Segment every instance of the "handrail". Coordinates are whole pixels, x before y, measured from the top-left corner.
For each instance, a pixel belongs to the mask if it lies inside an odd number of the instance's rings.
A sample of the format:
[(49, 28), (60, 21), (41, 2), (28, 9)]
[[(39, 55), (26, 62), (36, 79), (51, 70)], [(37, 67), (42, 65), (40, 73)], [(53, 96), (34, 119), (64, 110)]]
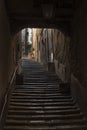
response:
[(5, 97), (4, 103), (2, 109), (0, 116), (0, 122), (1, 122), (5, 108), (7, 101), (7, 99), (10, 88), (11, 87), (16, 75), (17, 69), (19, 67), (16, 67), (11, 79), (8, 85), (8, 89), (6, 94)]

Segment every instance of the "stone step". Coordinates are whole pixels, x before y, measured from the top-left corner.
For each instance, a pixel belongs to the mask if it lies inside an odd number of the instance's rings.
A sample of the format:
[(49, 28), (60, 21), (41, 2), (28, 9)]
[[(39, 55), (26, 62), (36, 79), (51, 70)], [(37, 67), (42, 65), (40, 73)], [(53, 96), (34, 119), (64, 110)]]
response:
[(10, 114), (7, 115), (7, 119), (13, 119), (17, 120), (15, 119), (20, 120), (44, 120), (42, 119), (47, 120), (68, 120), (69, 122), (70, 118), (72, 120), (76, 119), (80, 119), (83, 120), (84, 118), (83, 119), (83, 114), (81, 113), (77, 114), (71, 114), (65, 115), (67, 114), (63, 115), (58, 115), (50, 114), (48, 115), (44, 114), (46, 115), (42, 114), (44, 115), (39, 114), (37, 115), (33, 115), (31, 116), (27, 114), (28, 115), (20, 114), (22, 115), (18, 114), (20, 115), (16, 114), (12, 114), (8, 115)]
[(67, 95), (63, 96), (65, 95), (54, 95), (52, 94), (48, 96), (49, 95), (45, 96), (47, 95), (44, 96), (43, 94), (39, 95), (32, 95), (25, 93), (12, 93), (11, 97), (17, 97), (22, 98), (20, 97), (24, 98), (28, 97), (26, 98), (37, 99), (71, 99), (72, 97)]
[(45, 78), (44, 77), (40, 78), (42, 77), (38, 78), (34, 77), (36, 78), (32, 77), (34, 78), (31, 77), (24, 77), (24, 81), (25, 80), (31, 81), (30, 80), (34, 82), (39, 81), (45, 81), (46, 82), (51, 80), (52, 81), (58, 81), (58, 79)]
[(24, 79), (23, 83), (24, 81), (24, 84), (28, 84), (33, 82), (36, 83), (46, 83), (44, 84), (49, 83), (54, 83), (52, 82), (57, 83), (59, 82), (57, 81), (50, 81), (52, 80), (48, 81), (42, 80), (44, 81), (40, 80), (33, 81), (33, 80)]
[(31, 92), (31, 93), (28, 91), (22, 92), (24, 91), (15, 91), (17, 92), (13, 92), (12, 95), (18, 94), (19, 95), (23, 95), (36, 96), (40, 96), (38, 95), (43, 96), (61, 96), (63, 94), (61, 93), (36, 93), (32, 92), (34, 93)]
[(25, 91), (32, 93), (43, 93), (41, 92), (45, 93), (43, 92), (48, 93), (50, 93), (55, 92), (53, 93), (57, 92), (55, 93), (61, 93), (61, 91), (57, 89), (51, 89), (53, 90), (49, 89), (48, 90), (46, 89), (41, 89), (39, 90), (35, 89), (37, 90), (33, 89), (29, 90), (31, 89), (15, 89), (14, 92), (27, 92)]
[(40, 96), (36, 97), (38, 96), (32, 96), (28, 95), (30, 96), (26, 95), (27, 96), (17, 95), (17, 94), (10, 97), (13, 99), (30, 99), (28, 100), (33, 99), (37, 100), (35, 99), (39, 100), (37, 99), (41, 100), (39, 99), (46, 100), (44, 99), (49, 100), (57, 100), (57, 98), (59, 102), (59, 98), (61, 101), (65, 100), (63, 101), (68, 100), (73, 100), (73, 98), (68, 96), (52, 96), (46, 97), (42, 96), (44, 97)]
[(55, 81), (55, 79), (60, 81), (60, 79), (55, 75), (50, 75), (44, 74), (40, 74), (34, 73), (36, 74), (29, 73), (31, 74), (27, 73), (23, 73), (24, 75), (24, 77), (37, 78), (45, 78), (54, 79)]
[(23, 60), (23, 73), (24, 83), (20, 85), (16, 85), (11, 94), (9, 101), (7, 114), (5, 123), (4, 130), (87, 130), (86, 120), (85, 119), (78, 106), (70, 94), (70, 93), (63, 92), (60, 88), (60, 85), (61, 81), (55, 74), (51, 72), (47, 72), (39, 63), (32, 61)]
[(54, 97), (52, 98), (56, 97), (54, 98), (59, 97), (59, 98), (62, 97), (62, 95), (64, 96), (63, 97), (65, 96), (67, 99), (69, 96), (69, 94), (63, 94), (65, 95), (62, 94), (63, 93), (53, 93), (55, 94), (49, 93), (32, 93), (26, 92), (28, 93), (20, 92), (15, 93), (17, 92), (13, 92), (12, 95), (17, 96), (15, 95), (23, 96), (27, 96), (40, 97), (44, 97), (45, 95), (46, 98), (49, 97), (47, 98)]
[(55, 94), (51, 93), (37, 93), (31, 92), (31, 93), (28, 91), (22, 92), (24, 91), (20, 91), (18, 92), (13, 92), (12, 95), (15, 95), (16, 94), (24, 96), (24, 95), (31, 96), (62, 96), (62, 93), (53, 93)]
[(26, 77), (35, 78), (50, 78), (55, 80), (55, 79), (59, 80), (60, 79), (56, 76), (52, 75), (39, 75), (41, 74), (37, 75), (29, 74), (24, 73), (25, 78)]
[(11, 126), (15, 125), (19, 125), (20, 126), (21, 125), (22, 126), (26, 125), (31, 126), (35, 125), (33, 126), (43, 126), (41, 127), (48, 126), (53, 126), (58, 125), (56, 126), (63, 125), (80, 125), (78, 124), (82, 125), (85, 125), (86, 123), (83, 119), (83, 121), (79, 119), (78, 120), (74, 119), (76, 120), (68, 120), (70, 121), (66, 120), (47, 120), (49, 121), (42, 119), (44, 120), (30, 120), (32, 121), (27, 120), (23, 120), (19, 121), (21, 120), (15, 120), (11, 119), (9, 120), (10, 119), (6, 120), (6, 125), (11, 125)]
[(12, 98), (11, 97), (10, 102), (21, 102), (19, 103), (24, 102), (25, 102), (29, 103), (27, 102), (32, 103), (56, 103), (59, 102), (57, 103), (62, 102), (70, 102), (74, 100), (72, 99), (26, 99), (28, 98), (24, 99), (26, 98), (22, 99), (16, 98)]
[(17, 87), (13, 90), (18, 91), (16, 90), (21, 91), (25, 91), (23, 90), (32, 91), (47, 91), (45, 92), (52, 91), (59, 91), (60, 93), (60, 89), (57, 87), (53, 87), (55, 88), (49, 87), (50, 88), (46, 87), (48, 88), (42, 87), (43, 88), (37, 87), (39, 88), (35, 87), (37, 88), (33, 87), (27, 87), (25, 88), (21, 87), (17, 88)]
[(25, 83), (21, 85), (44, 85), (42, 86), (46, 85), (44, 86), (51, 85), (60, 85), (58, 84), (59, 83), (55, 84), (52, 82), (45, 82), (41, 83), (37, 82), (39, 83), (33, 82), (29, 83)]
[[(52, 93), (52, 91), (48, 91), (48, 92), (47, 91), (27, 91), (27, 90), (22, 91), (22, 90), (18, 90), (18, 91), (17, 90), (14, 90), (14, 92), (13, 93), (25, 93), (30, 95), (38, 94), (39, 95), (39, 94), (41, 95), (41, 94), (45, 96), (45, 95), (48, 95), (49, 96), (49, 95), (62, 95), (62, 91), (59, 92), (59, 91), (53, 91), (53, 93)], [(54, 94), (53, 94), (54, 93)]]
[(24, 85), (17, 85), (16, 84), (15, 89), (20, 88), (18, 89), (22, 88), (27, 89), (25, 88), (36, 89), (59, 89), (59, 85), (51, 84), (36, 84), (38, 83), (34, 84)]
[(37, 102), (38, 103), (34, 103), (30, 102), (32, 103), (28, 102), (20, 102), (22, 103), (18, 102), (11, 102), (8, 104), (12, 105), (25, 106), (51, 106), (49, 107), (54, 106), (72, 106), (76, 104), (73, 102), (57, 102), (47, 103), (49, 102), (45, 103)]
[(8, 125), (9, 126), (4, 127), (4, 130), (87, 130), (87, 127), (84, 125), (71, 125), (73, 126), (69, 125), (66, 125), (62, 126), (64, 125), (56, 126), (48, 126), (40, 127), (42, 126), (36, 127), (37, 126), (33, 127), (35, 126), (29, 127), (31, 126), (24, 126), (26, 125), (22, 126), (18, 126), (16, 125), (12, 126)]
[(64, 115), (77, 114), (78, 113), (79, 115), (80, 111), (79, 109), (74, 110), (70, 109), (71, 110), (54, 110), (56, 111), (52, 110), (38, 110), (40, 111), (36, 110), (25, 110), (27, 111), (23, 110), (8, 110), (8, 114), (11, 115), (11, 114), (15, 114), (22, 115), (20, 114), (25, 115), (25, 114), (32, 115), (41, 115), (42, 117), (43, 113), (45, 115), (55, 115), (53, 114), (60, 115)]
[(42, 107), (44, 106), (40, 107), (41, 106), (35, 107), (31, 107), (21, 106), (17, 106), (9, 105), (8, 109), (11, 110), (75, 110), (79, 107), (75, 106), (56, 106), (46, 107), (48, 106)]
[[(32, 93), (37, 94), (41, 94), (39, 93), (44, 94), (51, 94), (55, 93), (53, 94), (57, 94), (60, 95), (62, 91), (61, 89), (61, 91), (57, 90), (52, 90), (54, 91), (50, 90), (46, 91), (47, 90), (39, 90), (41, 91), (37, 90), (32, 90), (34, 91), (26, 89), (24, 90), (14, 90), (14, 93), (17, 93), (15, 92), (20, 93), (30, 93), (34, 94)], [(53, 92), (53, 93), (52, 93), (52, 92)]]

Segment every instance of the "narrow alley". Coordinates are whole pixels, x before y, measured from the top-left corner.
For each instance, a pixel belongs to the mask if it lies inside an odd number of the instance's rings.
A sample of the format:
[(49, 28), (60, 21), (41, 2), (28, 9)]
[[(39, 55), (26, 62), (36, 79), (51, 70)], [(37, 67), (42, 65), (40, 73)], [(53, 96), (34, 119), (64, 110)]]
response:
[(0, 0), (0, 130), (87, 130), (87, 57), (87, 0)]
[(60, 90), (59, 84), (62, 83), (61, 81), (54, 73), (46, 71), (43, 66), (36, 62), (35, 61), (23, 60), (23, 68), (24, 80), (24, 84), (18, 85), (15, 86), (11, 94), (11, 96), (9, 102), (7, 113), (5, 123), (4, 130), (86, 130), (87, 128), (86, 124), (86, 120), (80, 110), (78, 106), (69, 92), (64, 92), (64, 89)]

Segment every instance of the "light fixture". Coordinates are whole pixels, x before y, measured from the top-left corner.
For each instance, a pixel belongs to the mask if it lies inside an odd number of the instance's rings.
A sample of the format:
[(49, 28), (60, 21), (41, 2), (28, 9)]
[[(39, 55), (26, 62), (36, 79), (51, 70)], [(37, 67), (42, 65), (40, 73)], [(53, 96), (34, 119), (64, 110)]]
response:
[(54, 9), (54, 5), (50, 4), (43, 4), (42, 7), (43, 14), (46, 19), (49, 19), (53, 17)]

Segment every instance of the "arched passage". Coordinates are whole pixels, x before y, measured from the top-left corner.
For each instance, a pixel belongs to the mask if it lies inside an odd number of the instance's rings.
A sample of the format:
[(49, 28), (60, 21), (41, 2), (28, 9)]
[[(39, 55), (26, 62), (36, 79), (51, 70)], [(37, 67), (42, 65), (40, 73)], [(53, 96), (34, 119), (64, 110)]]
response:
[(27, 1), (22, 0), (22, 2), (20, 1), (14, 0), (16, 1), (6, 0), (6, 6), (11, 27), (12, 31), (15, 32), (23, 27), (28, 25), (30, 27), (37, 28), (35, 27), (41, 28), (39, 27), (47, 28), (45, 27), (54, 28), (61, 28), (66, 31), (71, 31), (71, 26), (70, 28), (74, 15), (74, 9), (76, 9), (77, 5), (77, 0), (76, 1), (72, 0), (65, 0), (67, 1), (61, 0), (63, 1), (51, 0), (47, 1), (41, 0), (29, 0), (31, 1), (25, 0)]
[[(1, 72), (0, 85), (1, 83), (0, 92), (0, 102), (1, 102), (0, 106), (1, 116), (3, 110), (2, 108), (4, 103), (7, 99), (7, 95), (9, 83), (10, 83), (15, 71), (15, 65), (16, 65), (15, 61), (16, 51), (16, 47), (15, 42), (16, 38), (13, 38), (16, 33), (23, 28), (27, 27), (42, 28), (55, 28), (56, 30), (53, 38), (56, 39), (55, 36), (58, 30), (57, 29), (61, 30), (61, 31), (65, 36), (66, 42), (67, 41), (66, 37), (70, 36), (69, 37), (71, 38), (70, 47), (70, 71), (71, 69), (70, 78), (74, 97), (78, 100), (81, 107), (85, 114), (87, 115), (87, 100), (86, 96), (87, 90), (87, 60), (86, 62), (87, 48), (86, 42), (87, 40), (86, 36), (87, 26), (87, 18), (86, 11), (87, 11), (86, 7), (87, 3), (86, 0), (80, 1), (82, 0), (51, 0), (46, 0), (48, 1), (40, 0), (25, 0), (27, 1), (21, 0), (13, 0), (15, 1), (9, 0), (4, 0), (6, 1), (1, 0), (0, 3), (0, 18), (1, 16), (0, 25), (0, 46), (1, 52), (0, 50), (1, 56), (0, 54), (1, 65), (0, 70), (1, 68)], [(45, 31), (49, 32), (48, 29)], [(65, 55), (64, 54), (62, 59), (63, 59)], [(44, 33), (43, 35), (43, 40), (44, 38)], [(49, 34), (49, 38), (51, 38), (50, 36)], [(47, 40), (49, 39), (44, 39)]]

